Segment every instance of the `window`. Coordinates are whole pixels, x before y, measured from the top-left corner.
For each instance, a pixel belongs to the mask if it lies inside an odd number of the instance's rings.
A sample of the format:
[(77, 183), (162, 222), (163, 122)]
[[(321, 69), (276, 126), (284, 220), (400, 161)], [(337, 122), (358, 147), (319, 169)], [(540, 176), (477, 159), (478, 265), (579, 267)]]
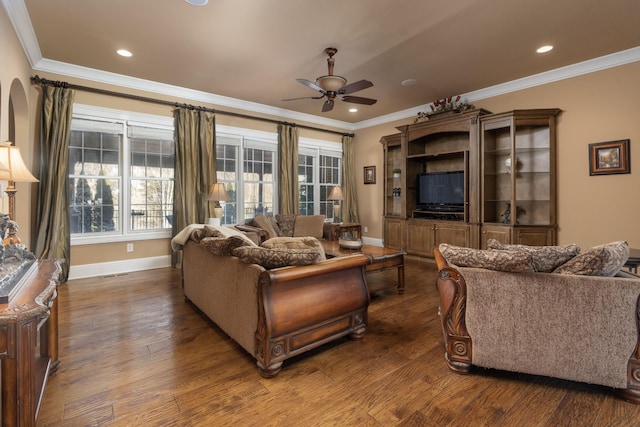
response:
[[(277, 134), (229, 127), (218, 125), (216, 135), (216, 170), (218, 182), (224, 183), (231, 200), (227, 202), (222, 202), (224, 211), (222, 220), (223, 224), (243, 223), (246, 219), (252, 218), (259, 214), (277, 214)], [(333, 216), (332, 201), (326, 201), (332, 187), (341, 184), (342, 145), (339, 143), (301, 138), (299, 150), (299, 213), (304, 214), (323, 214), (330, 220)]]
[(77, 244), (170, 236), (173, 207), (175, 150), (173, 136), (172, 119), (75, 105), (69, 145), (70, 222), (72, 243)]
[(217, 126), (216, 139), (216, 170), (218, 182), (224, 183), (230, 198), (230, 202), (223, 202), (223, 213), (222, 224), (244, 223), (247, 218), (252, 218), (261, 213), (266, 214), (273, 214), (277, 201), (276, 186), (277, 160), (277, 138), (275, 134), (221, 126)]
[(342, 179), (341, 169), (342, 161), (342, 149), (341, 144), (301, 139), (298, 159), (299, 213), (305, 215), (322, 214), (328, 219), (333, 219), (333, 201), (326, 200), (333, 187), (341, 185)]

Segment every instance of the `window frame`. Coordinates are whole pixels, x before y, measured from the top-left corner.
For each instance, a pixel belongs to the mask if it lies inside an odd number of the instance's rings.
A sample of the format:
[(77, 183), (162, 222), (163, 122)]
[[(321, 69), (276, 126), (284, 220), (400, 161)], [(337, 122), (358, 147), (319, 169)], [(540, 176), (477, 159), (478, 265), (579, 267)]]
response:
[[(131, 220), (130, 197), (131, 174), (130, 167), (130, 149), (127, 125), (154, 127), (174, 131), (173, 118), (123, 110), (120, 110), (74, 103), (72, 117), (80, 119), (122, 123), (122, 147), (120, 147), (120, 181), (119, 220), (120, 231), (95, 233), (80, 235), (71, 235), (70, 242), (72, 246), (87, 245), (118, 242), (160, 239), (172, 238), (172, 229), (152, 230), (130, 230), (129, 224)], [(66, 174), (70, 176), (70, 170)]]

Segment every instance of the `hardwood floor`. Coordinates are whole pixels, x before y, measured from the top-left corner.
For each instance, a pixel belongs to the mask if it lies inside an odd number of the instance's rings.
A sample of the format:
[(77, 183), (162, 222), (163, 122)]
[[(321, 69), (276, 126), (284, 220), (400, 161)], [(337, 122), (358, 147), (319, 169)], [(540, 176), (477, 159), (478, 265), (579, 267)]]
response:
[[(370, 304), (368, 329), (362, 341), (341, 340), (286, 362), (280, 374), (272, 379), (260, 378), (252, 358), (217, 328), (198, 314), (182, 297), (179, 270), (169, 268), (109, 277), (70, 281), (59, 288), (60, 369), (49, 380), (39, 418), (39, 426), (465, 426), (622, 426), (637, 425), (640, 419), (640, 407), (617, 398), (607, 388), (540, 377), (484, 370), (463, 376), (449, 371), (443, 358), (442, 332), (438, 322), (434, 264), (407, 256), (405, 295), (398, 295), (393, 288), (375, 293)], [(375, 287), (397, 281), (396, 269), (368, 275), (368, 282)]]

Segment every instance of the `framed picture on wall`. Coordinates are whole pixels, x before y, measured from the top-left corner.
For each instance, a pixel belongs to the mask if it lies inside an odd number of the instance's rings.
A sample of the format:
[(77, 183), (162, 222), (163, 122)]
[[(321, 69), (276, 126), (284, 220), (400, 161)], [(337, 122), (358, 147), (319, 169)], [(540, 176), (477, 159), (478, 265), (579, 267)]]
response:
[(376, 182), (376, 166), (365, 166), (364, 169), (364, 184), (375, 184)]
[(622, 140), (589, 144), (589, 163), (590, 175), (626, 174), (630, 172), (630, 155), (629, 151), (630, 143), (630, 139)]

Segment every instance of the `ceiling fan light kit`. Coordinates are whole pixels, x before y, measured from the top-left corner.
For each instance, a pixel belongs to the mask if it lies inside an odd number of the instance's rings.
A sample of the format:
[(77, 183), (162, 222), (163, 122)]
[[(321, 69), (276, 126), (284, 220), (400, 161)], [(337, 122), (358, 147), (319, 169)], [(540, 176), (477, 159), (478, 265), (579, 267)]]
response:
[(367, 80), (361, 80), (347, 85), (347, 79), (333, 74), (334, 66), (335, 61), (333, 57), (337, 52), (337, 48), (327, 48), (323, 51), (328, 55), (327, 61), (328, 65), (328, 74), (317, 78), (314, 82), (304, 79), (297, 79), (297, 81), (313, 90), (320, 92), (321, 96), (283, 99), (283, 101), (288, 101), (306, 99), (318, 99), (327, 98), (322, 107), (322, 113), (333, 110), (334, 100), (337, 98), (343, 101), (353, 103), (368, 105), (373, 105), (378, 101), (374, 99), (352, 96), (343, 96), (348, 94), (368, 88), (373, 86), (373, 83)]

